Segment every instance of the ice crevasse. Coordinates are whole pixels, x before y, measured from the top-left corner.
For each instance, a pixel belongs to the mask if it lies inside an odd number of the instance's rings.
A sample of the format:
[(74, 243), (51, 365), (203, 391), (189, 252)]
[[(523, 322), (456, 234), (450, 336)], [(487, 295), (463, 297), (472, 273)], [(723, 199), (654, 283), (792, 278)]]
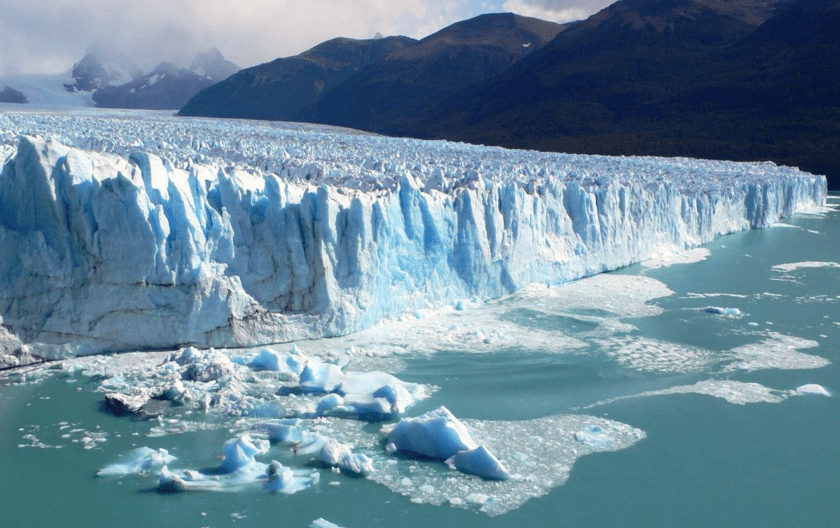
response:
[[(505, 295), (530, 282), (560, 283), (703, 244), (722, 234), (766, 226), (799, 210), (825, 204), (826, 179), (770, 163), (752, 164), (674, 159), (542, 155), (527, 174), (504, 174), (504, 164), (493, 165), (493, 156), (503, 149), (486, 149), (488, 161), (475, 171), (403, 170), (389, 187), (362, 190), (342, 184), (340, 178), (313, 183), (212, 163), (175, 167), (166, 160), (141, 150), (126, 155), (85, 151), (38, 137), (22, 136), (15, 148), (5, 148), (0, 188), (0, 313), (3, 327), (39, 356), (54, 357), (108, 351), (172, 348), (182, 346), (245, 346), (347, 334), (414, 310), (453, 304), (466, 298), (487, 299)], [(426, 148), (438, 167), (448, 163), (437, 141)]]

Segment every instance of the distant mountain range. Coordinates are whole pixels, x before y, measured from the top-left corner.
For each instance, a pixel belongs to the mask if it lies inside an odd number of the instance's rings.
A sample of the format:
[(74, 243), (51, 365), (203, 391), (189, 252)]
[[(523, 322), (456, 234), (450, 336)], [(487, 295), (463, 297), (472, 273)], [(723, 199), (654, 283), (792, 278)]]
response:
[(79, 62), (75, 64), (68, 73), (60, 75), (25, 75), (0, 78), (0, 103), (29, 104), (48, 107), (87, 106), (144, 109), (179, 109), (193, 96), (201, 90), (225, 79), (239, 70), (238, 66), (226, 60), (218, 50), (212, 49), (197, 56), (188, 68), (180, 68), (166, 62), (160, 64), (147, 74), (131, 60), (123, 56), (114, 54), (101, 48), (91, 48)]
[(609, 154), (639, 154), (745, 160), (770, 160), (829, 175), (831, 187), (840, 188), (840, 62), (840, 9), (838, 0), (621, 0), (583, 21), (561, 25), (508, 14), (485, 15), (453, 25), (419, 41), (400, 37), (368, 41), (336, 39), (303, 54), (248, 69), (199, 93), (181, 109), (179, 114), (305, 121), (352, 127), (386, 134), (445, 139), (540, 150)]

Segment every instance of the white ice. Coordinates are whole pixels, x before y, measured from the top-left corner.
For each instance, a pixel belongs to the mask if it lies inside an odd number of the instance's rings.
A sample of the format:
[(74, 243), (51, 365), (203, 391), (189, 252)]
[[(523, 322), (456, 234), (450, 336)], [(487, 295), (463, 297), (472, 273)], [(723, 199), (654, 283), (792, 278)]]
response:
[(739, 317), (743, 314), (740, 309), (733, 307), (708, 306), (704, 308), (705, 312), (714, 314), (727, 316), (732, 317)]
[[(769, 225), (779, 219), (825, 203), (826, 179), (766, 163), (744, 164), (683, 159), (576, 156), (371, 136), (312, 126), (217, 120), (178, 119), (147, 113), (103, 115), (0, 114), (0, 143), (7, 146), (0, 187), (0, 243), (7, 249), (0, 257), (0, 314), (4, 325), (27, 342), (34, 352), (50, 357), (106, 351), (170, 348), (185, 342), (203, 347), (248, 346), (347, 334), (371, 327), (384, 319), (504, 296), (535, 282), (557, 284), (699, 246), (722, 234)], [(479, 340), (493, 343), (497, 336), (485, 333)]]
[(414, 418), (403, 418), (396, 425), (383, 427), (386, 433), (388, 445), (386, 449), (391, 452), (404, 451), (416, 453), (433, 459), (446, 460), (460, 451), (472, 450), (478, 447), (461, 421), (456, 418), (446, 407), (441, 407)]
[(100, 477), (125, 476), (130, 474), (147, 473), (155, 470), (159, 470), (165, 465), (170, 464), (176, 460), (174, 456), (169, 454), (167, 450), (160, 448), (156, 450), (144, 446), (133, 450), (124, 456), (125, 460), (105, 467), (97, 471), (96, 475)]
[(230, 440), (224, 444), (224, 461), (217, 469), (209, 471), (183, 470), (170, 470), (166, 464), (161, 467), (158, 482), (158, 490), (162, 492), (197, 491), (235, 491), (259, 486), (267, 492), (291, 494), (307, 488), (319, 481), (320, 475), (316, 470), (293, 470), (276, 461), (272, 461), (268, 464), (257, 461), (256, 456), (266, 454), (269, 449), (268, 440), (250, 438), (246, 433)]

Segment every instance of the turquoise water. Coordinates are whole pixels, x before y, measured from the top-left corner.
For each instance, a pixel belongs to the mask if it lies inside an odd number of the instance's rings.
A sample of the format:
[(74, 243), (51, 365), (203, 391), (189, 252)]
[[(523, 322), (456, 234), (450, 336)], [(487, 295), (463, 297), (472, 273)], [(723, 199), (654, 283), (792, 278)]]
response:
[[(840, 262), (840, 213), (797, 216), (781, 227), (726, 236), (707, 246), (711, 254), (703, 261), (651, 269), (637, 265), (617, 272), (618, 279), (639, 275), (665, 284), (674, 294), (647, 300), (659, 313), (621, 317), (621, 331), (605, 329), (612, 313), (602, 305), (560, 310), (514, 299), (491, 304), (487, 309), (522, 332), (481, 354), (466, 347), (435, 345), (436, 352), (401, 356), (400, 379), (440, 387), (430, 398), (418, 403), (406, 413), (413, 416), (445, 404), (460, 419), (517, 422), (567, 414), (603, 417), (643, 430), (647, 437), (625, 449), (582, 456), (574, 462), (566, 482), (502, 515), (492, 517), (472, 510), (416, 503), (376, 482), (322, 470), (320, 484), (292, 495), (269, 495), (256, 489), (246, 492), (158, 494), (155, 475), (104, 479), (93, 475), (136, 446), (163, 447), (179, 458), (180, 467), (204, 468), (217, 465), (222, 443), (244, 429), (235, 418), (194, 415), (190, 418), (207, 424), (207, 430), (148, 437), (153, 422), (118, 418), (103, 411), (97, 380), (66, 372), (35, 382), (0, 385), (0, 488), (3, 498), (2, 526), (108, 526), (119, 520), (120, 526), (307, 526), (319, 517), (344, 527), (391, 526), (736, 527), (840, 527), (840, 401), (836, 396), (792, 395), (775, 401), (738, 405), (721, 398), (698, 393), (639, 395), (712, 380), (752, 383), (785, 395), (804, 384), (819, 384), (835, 395), (840, 388), (840, 267), (802, 267), (785, 273), (772, 266), (800, 262)], [(779, 341), (779, 335), (812, 341), (818, 346), (797, 349), (802, 354), (831, 361), (820, 368), (783, 367), (769, 343)], [(752, 370), (732, 359), (744, 345), (758, 345), (750, 359), (765, 364)], [(531, 331), (557, 335), (557, 345), (526, 343)], [(702, 311), (708, 305), (739, 308), (741, 317), (726, 317)], [(303, 464), (275, 446), (270, 454), (285, 464)], [(168, 409), (167, 418), (180, 421), (182, 409)], [(500, 442), (523, 441), (515, 433)], [(636, 347), (646, 353), (636, 357), (627, 351)]]

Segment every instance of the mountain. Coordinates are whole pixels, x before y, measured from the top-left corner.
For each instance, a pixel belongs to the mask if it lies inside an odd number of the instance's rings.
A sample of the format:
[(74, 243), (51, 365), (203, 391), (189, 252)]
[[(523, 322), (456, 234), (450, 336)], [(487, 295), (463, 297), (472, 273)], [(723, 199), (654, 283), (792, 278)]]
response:
[[(462, 92), (447, 102), (415, 132), (436, 137), (448, 135), (469, 140), (544, 148), (543, 143), (559, 136), (578, 136), (584, 131), (606, 128), (629, 108), (665, 97), (700, 80), (697, 64), (707, 61), (710, 53), (750, 34), (758, 24), (770, 17), (779, 4), (776, 0), (755, 0), (744, 2), (733, 0), (622, 0), (568, 29), (543, 48), (502, 74), (469, 91)], [(733, 5), (745, 3), (753, 9), (735, 10)], [(498, 136), (506, 126), (514, 126), (503, 136)]]
[(8, 86), (4, 86), (3, 90), (0, 90), (0, 103), (4, 103), (25, 104), (29, 102), (27, 96), (20, 91), (15, 89)]
[(188, 68), (190, 71), (215, 83), (221, 82), (239, 71), (240, 67), (224, 58), (221, 52), (217, 48), (213, 48), (197, 55)]
[(142, 70), (129, 58), (123, 55), (114, 53), (100, 47), (90, 47), (82, 59), (72, 67), (71, 72), (72, 82), (63, 85), (68, 92), (85, 91), (91, 92), (105, 86), (121, 84), (128, 82), (142, 75)]
[(406, 37), (390, 37), (367, 40), (339, 38), (325, 42), (297, 56), (277, 59), (268, 63), (245, 69), (223, 82), (201, 91), (181, 108), (179, 115), (250, 118), (294, 121), (302, 109), (318, 100), (322, 94), (340, 84), (352, 74), (369, 64), (416, 41)]
[(771, 160), (829, 175), (832, 188), (840, 185), (840, 100), (835, 89), (840, 59), (836, 35), (840, 34), (838, 1), (814, 0), (622, 0), (562, 33), (550, 43), (497, 77), (450, 97), (412, 133), (417, 136), (544, 150), (607, 154), (644, 154), (742, 160)]
[(203, 91), (180, 110), (180, 115), (193, 115), (303, 121), (346, 126), (384, 133), (409, 133), (416, 120), (443, 99), (459, 90), (497, 74), (550, 41), (565, 26), (508, 13), (484, 15), (452, 25), (419, 41), (403, 37), (382, 38), (365, 41), (337, 39), (326, 42), (298, 56), (281, 59), (245, 70), (221, 84)]
[(197, 93), (206, 88), (225, 79), (239, 70), (238, 66), (226, 60), (217, 49), (212, 49), (207, 52), (198, 55), (189, 68), (179, 68), (168, 62), (162, 63), (150, 72), (124, 84), (102, 86), (93, 93), (93, 101), (98, 107), (148, 109), (179, 109)]
[(561, 25), (507, 13), (482, 15), (472, 19), (454, 24), (388, 56), (382, 61), (370, 65), (351, 76), (343, 83), (327, 93), (314, 105), (301, 113), (302, 120), (357, 128), (391, 134), (410, 134), (418, 119), (428, 113), (442, 100), (461, 89), (496, 75), (544, 45), (565, 28)]

